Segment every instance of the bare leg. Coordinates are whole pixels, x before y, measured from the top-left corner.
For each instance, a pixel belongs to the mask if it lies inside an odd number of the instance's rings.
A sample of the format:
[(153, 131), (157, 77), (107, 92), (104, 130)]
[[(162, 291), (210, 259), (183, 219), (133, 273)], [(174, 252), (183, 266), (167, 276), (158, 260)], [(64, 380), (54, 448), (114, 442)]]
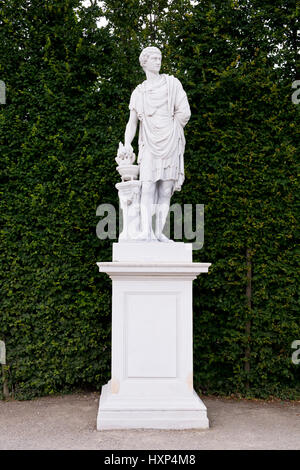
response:
[(165, 181), (160, 180), (157, 184), (158, 184), (157, 191), (158, 189), (158, 197), (156, 215), (156, 220), (155, 235), (158, 240), (162, 242), (174, 242), (168, 239), (162, 232), (164, 227), (169, 210), (170, 205), (170, 201), (173, 190), (174, 182), (173, 180), (169, 180)]
[(154, 202), (156, 183), (150, 182), (142, 182), (141, 201), (141, 232), (137, 238), (141, 240), (156, 240), (155, 236), (152, 229), (152, 218)]

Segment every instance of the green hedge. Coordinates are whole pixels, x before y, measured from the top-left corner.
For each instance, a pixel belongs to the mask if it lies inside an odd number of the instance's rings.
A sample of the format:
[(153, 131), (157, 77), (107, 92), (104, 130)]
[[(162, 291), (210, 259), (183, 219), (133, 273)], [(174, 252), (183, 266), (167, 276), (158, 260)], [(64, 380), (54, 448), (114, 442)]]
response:
[[(118, 204), (114, 185), (118, 180), (114, 159), (119, 141), (123, 139), (131, 90), (144, 78), (137, 59), (138, 51), (150, 42), (163, 45), (163, 72), (175, 74), (182, 82), (191, 103), (192, 117), (186, 129), (187, 144), (185, 157), (186, 179), (182, 191), (174, 196), (173, 202), (205, 205), (205, 242), (202, 250), (194, 252), (194, 260), (212, 262), (210, 273), (194, 281), (194, 367), (196, 386), (202, 393), (239, 394), (243, 396), (300, 398), (299, 366), (291, 363), (291, 342), (300, 337), (297, 289), (296, 240), (297, 150), (299, 139), (299, 108), (291, 102), (292, 82), (299, 77), (293, 38), (299, 15), (289, 2), (264, 2), (234, 1), (200, 2), (196, 7), (185, 1), (174, 1), (169, 13), (149, 23), (147, 2), (107, 1), (105, 13), (99, 7), (83, 8), (78, 1), (47, 1), (7, 0), (1, 8), (0, 49), (0, 77), (7, 85), (7, 104), (0, 107), (1, 178), (1, 310), (0, 339), (6, 341), (9, 391), (21, 399), (88, 387), (99, 390), (110, 376), (111, 283), (107, 275), (99, 274), (95, 262), (111, 259), (111, 241), (97, 239), (95, 229), (97, 224), (96, 207), (102, 203)], [(110, 23), (99, 29), (95, 20), (105, 14)], [(152, 2), (153, 12), (158, 11), (165, 2)], [(269, 28), (262, 27), (268, 19)]]

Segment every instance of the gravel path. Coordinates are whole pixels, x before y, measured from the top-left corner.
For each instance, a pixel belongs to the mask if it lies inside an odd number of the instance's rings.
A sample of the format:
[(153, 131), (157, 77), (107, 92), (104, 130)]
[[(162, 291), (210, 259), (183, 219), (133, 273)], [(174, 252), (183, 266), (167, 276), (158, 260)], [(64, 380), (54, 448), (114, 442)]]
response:
[(166, 431), (162, 430), (96, 431), (96, 420), (99, 395), (94, 393), (47, 397), (30, 401), (16, 401), (0, 402), (0, 449), (93, 449), (116, 450), (156, 450), (232, 449), (300, 449), (300, 402), (271, 402), (210, 398), (204, 397), (203, 400), (207, 407), (211, 426), (209, 430)]

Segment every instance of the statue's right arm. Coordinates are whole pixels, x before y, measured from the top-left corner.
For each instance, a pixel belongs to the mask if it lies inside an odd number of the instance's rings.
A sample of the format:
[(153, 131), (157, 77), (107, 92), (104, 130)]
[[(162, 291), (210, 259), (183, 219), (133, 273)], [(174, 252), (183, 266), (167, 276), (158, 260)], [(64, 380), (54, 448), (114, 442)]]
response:
[(130, 116), (128, 122), (126, 126), (124, 141), (124, 144), (125, 148), (132, 149), (131, 144), (135, 136), (137, 128), (138, 120), (137, 114), (135, 110), (133, 108), (130, 112)]

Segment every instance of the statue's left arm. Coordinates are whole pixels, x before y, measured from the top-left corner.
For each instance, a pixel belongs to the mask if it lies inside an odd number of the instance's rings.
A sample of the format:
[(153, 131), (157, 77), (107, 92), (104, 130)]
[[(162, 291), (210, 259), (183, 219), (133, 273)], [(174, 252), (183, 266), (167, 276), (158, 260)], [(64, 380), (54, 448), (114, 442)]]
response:
[(176, 80), (176, 96), (174, 106), (174, 117), (179, 123), (182, 127), (184, 127), (190, 119), (191, 115), (190, 107), (188, 101), (186, 93), (183, 88), (182, 85), (178, 79), (174, 79)]

